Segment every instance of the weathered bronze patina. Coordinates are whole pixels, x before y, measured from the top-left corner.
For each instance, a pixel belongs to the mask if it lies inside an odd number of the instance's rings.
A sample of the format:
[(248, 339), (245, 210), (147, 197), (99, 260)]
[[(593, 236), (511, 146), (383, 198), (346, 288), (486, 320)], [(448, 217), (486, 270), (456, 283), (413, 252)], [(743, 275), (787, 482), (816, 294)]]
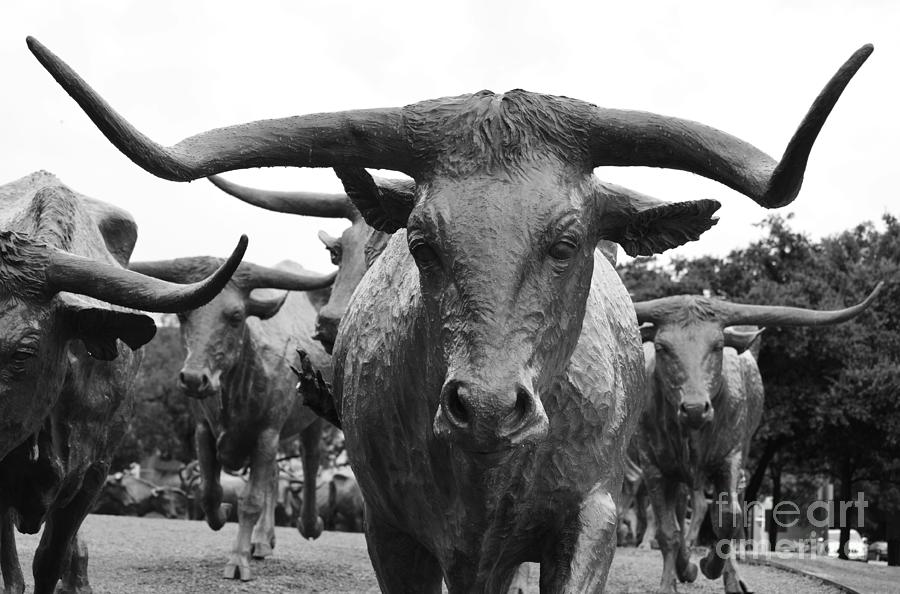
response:
[(710, 511), (713, 529), (718, 540), (700, 564), (703, 574), (712, 580), (722, 576), (726, 593), (748, 592), (730, 559), (731, 541), (741, 537), (744, 524), (741, 478), (751, 439), (759, 424), (764, 404), (763, 386), (753, 346), (762, 330), (732, 327), (746, 325), (771, 326), (816, 326), (842, 323), (860, 314), (872, 303), (880, 288), (880, 284), (864, 302), (843, 310), (822, 312), (797, 308), (738, 304), (696, 296), (677, 296), (635, 303), (638, 321), (649, 325), (642, 327), (647, 383), (647, 397), (637, 436), (642, 468), (656, 519), (656, 536), (663, 558), (664, 566), (659, 592), (676, 592), (676, 581), (694, 582), (698, 569), (690, 560), (690, 549), (683, 540), (677, 497), (683, 497), (682, 484), (696, 493), (709, 483), (715, 495)]
[[(190, 399), (190, 409), (196, 425), (195, 437), (203, 482), (201, 502), (208, 525), (216, 531), (225, 524), (227, 512), (222, 506), (221, 469), (235, 471), (249, 465), (250, 475), (238, 507), (239, 531), (224, 572), (225, 578), (251, 579), (250, 559), (270, 556), (275, 542), (274, 526), (277, 478), (276, 456), (280, 440), (299, 436), (303, 445), (304, 501), (299, 528), (304, 537), (317, 538), (323, 529), (314, 504), (322, 421), (297, 401), (290, 365), (298, 347), (309, 352), (315, 366), (330, 376), (330, 357), (311, 337), (317, 310), (316, 303), (321, 296), (303, 292), (325, 289), (334, 282), (334, 274), (320, 276), (308, 274), (296, 263), (284, 262), (274, 269), (243, 262), (223, 291), (204, 307), (179, 314), (181, 336), (188, 354), (178, 378), (179, 387)], [(134, 263), (129, 267), (144, 274), (172, 282), (191, 283), (221, 264), (217, 258), (194, 257), (165, 261)], [(259, 294), (264, 289), (284, 290), (272, 296)]]
[(543, 592), (593, 592), (602, 590), (612, 557), (625, 448), (638, 420), (645, 383), (639, 337), (631, 302), (607, 257), (594, 249), (618, 242), (630, 255), (655, 253), (697, 238), (714, 223), (715, 200), (670, 204), (594, 179), (593, 169), (600, 165), (653, 166), (687, 170), (720, 182), (771, 208), (785, 205), (797, 196), (811, 145), (841, 92), (872, 50), (868, 46), (855, 53), (821, 92), (779, 162), (747, 143), (705, 125), (653, 114), (600, 108), (578, 100), (514, 90), (504, 94), (488, 92), (425, 101), (404, 107), (309, 115), (256, 122), (205, 132), (167, 148), (156, 144), (126, 122), (65, 64), (34, 40), (28, 40), (33, 53), (114, 144), (139, 165), (165, 179), (187, 181), (233, 169), (262, 166), (366, 167), (400, 170), (415, 181), (415, 202), (378, 201), (361, 212), (370, 224), (388, 232), (399, 228), (352, 296), (334, 345), (334, 389), (350, 458), (366, 502), (367, 543), (380, 586), (384, 592), (439, 592), (443, 576), (451, 592), (503, 592), (521, 562), (540, 561)]
[(23, 592), (24, 584), (17, 556), (12, 524), (31, 534), (46, 524), (33, 566), (36, 593), (52, 593), (61, 575), (66, 588), (87, 588), (86, 551), (75, 535), (107, 478), (111, 452), (119, 445), (131, 413), (130, 388), (141, 358), (137, 350), (156, 334), (152, 319), (134, 310), (176, 312), (206, 304), (227, 283), (244, 253), (246, 237), (229, 260), (191, 286), (171, 284), (124, 269), (137, 239), (137, 227), (128, 213), (72, 191), (50, 173), (38, 172), (0, 187), (0, 389), (0, 500), (2, 528), (0, 563), (8, 592)]

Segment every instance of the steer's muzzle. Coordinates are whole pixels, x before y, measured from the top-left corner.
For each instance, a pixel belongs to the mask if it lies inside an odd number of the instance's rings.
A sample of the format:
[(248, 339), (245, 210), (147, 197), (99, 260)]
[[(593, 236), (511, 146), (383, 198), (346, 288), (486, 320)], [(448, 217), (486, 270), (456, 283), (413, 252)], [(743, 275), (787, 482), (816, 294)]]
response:
[(683, 403), (679, 406), (678, 415), (681, 422), (692, 429), (698, 429), (711, 422), (714, 416), (714, 410), (710, 402), (708, 401), (704, 403), (691, 404)]
[(204, 370), (189, 369), (185, 368), (179, 373), (178, 380), (178, 386), (187, 396), (200, 399), (203, 399), (215, 393), (217, 388), (211, 378), (211, 374)]
[(546, 437), (549, 429), (549, 421), (542, 404), (531, 387), (523, 382), (516, 383), (503, 392), (488, 389), (474, 382), (457, 379), (449, 379), (442, 388), (441, 403), (434, 420), (434, 431), (437, 437), (453, 440), (465, 449), (482, 453), (490, 453), (520, 445), (537, 442)]

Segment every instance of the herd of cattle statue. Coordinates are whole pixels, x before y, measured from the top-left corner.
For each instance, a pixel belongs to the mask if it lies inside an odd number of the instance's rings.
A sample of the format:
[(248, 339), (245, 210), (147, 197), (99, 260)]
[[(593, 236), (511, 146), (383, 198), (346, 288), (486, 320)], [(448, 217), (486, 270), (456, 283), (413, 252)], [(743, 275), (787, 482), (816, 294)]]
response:
[[(34, 562), (35, 592), (88, 592), (87, 552), (76, 533), (108, 480), (110, 453), (122, 439), (131, 408), (129, 387), (156, 326), (143, 312), (177, 312), (188, 354), (177, 380), (190, 402), (199, 460), (200, 506), (210, 528), (220, 529), (229, 513), (220, 482), (222, 471), (250, 470), (238, 503), (239, 533), (224, 571), (226, 578), (250, 579), (250, 560), (273, 552), (278, 443), (299, 436), (303, 446), (303, 505), (297, 528), (310, 539), (324, 528), (317, 507), (318, 443), (324, 417), (345, 432), (347, 453), (365, 505), (365, 537), (379, 586), (388, 592), (503, 592), (520, 587), (526, 562), (540, 563), (540, 592), (602, 592), (614, 553), (627, 461), (631, 488), (641, 481), (651, 500), (664, 567), (660, 593), (698, 577), (683, 535), (683, 494), (712, 488), (715, 545), (699, 565), (707, 579), (723, 577), (725, 592), (747, 592), (731, 561), (730, 541), (741, 535), (741, 473), (763, 409), (762, 384), (754, 353), (761, 326), (835, 324), (861, 313), (874, 299), (835, 313), (743, 305), (689, 295), (633, 304), (614, 268), (617, 244), (630, 256), (655, 254), (694, 240), (715, 224), (716, 200), (669, 203), (594, 178), (597, 166), (653, 166), (688, 171), (719, 182), (770, 209), (787, 205), (798, 195), (812, 144), (846, 85), (873, 50), (866, 45), (851, 56), (819, 94), (778, 162), (739, 138), (694, 122), (648, 113), (599, 108), (583, 101), (516, 90), (447, 97), (394, 108), (325, 113), (254, 122), (203, 132), (168, 148), (155, 143), (122, 118), (66, 64), (31, 37), (31, 52), (119, 150), (153, 175), (180, 182), (207, 177), (223, 191), (261, 208), (305, 216), (346, 218), (353, 224), (339, 239), (320, 234), (338, 269), (335, 275), (312, 275), (293, 262), (270, 268), (241, 262), (246, 238), (228, 260), (196, 256), (163, 262), (129, 263), (138, 232), (128, 213), (78, 194), (43, 171), (0, 187), (0, 295), (4, 328), (0, 345), (0, 563), (7, 592), (25, 591), (12, 531), (44, 532)], [(266, 192), (236, 185), (216, 174), (260, 166), (334, 167), (345, 193)], [(409, 175), (410, 181), (372, 178), (365, 168), (388, 169)], [(118, 474), (116, 489), (160, 492)], [(340, 479), (329, 484), (333, 493), (350, 487)]]

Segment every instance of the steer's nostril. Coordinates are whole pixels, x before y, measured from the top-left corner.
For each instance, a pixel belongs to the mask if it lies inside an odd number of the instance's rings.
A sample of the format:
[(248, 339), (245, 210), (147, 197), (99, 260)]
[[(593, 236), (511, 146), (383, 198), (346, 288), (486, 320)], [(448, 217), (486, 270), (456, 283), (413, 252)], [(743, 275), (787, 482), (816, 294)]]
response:
[(711, 405), (709, 402), (706, 402), (704, 408), (704, 413), (708, 413), (710, 411)]
[(688, 414), (688, 411), (686, 405), (683, 403), (682, 403), (679, 408), (679, 410), (681, 414), (686, 415)]
[(470, 414), (468, 410), (460, 397), (459, 393), (458, 386), (454, 385), (449, 390), (446, 397), (447, 412), (460, 423), (467, 423), (469, 420)]
[(531, 413), (534, 406), (533, 398), (529, 391), (523, 387), (518, 387), (516, 391), (516, 400), (512, 417), (517, 421), (524, 418)]

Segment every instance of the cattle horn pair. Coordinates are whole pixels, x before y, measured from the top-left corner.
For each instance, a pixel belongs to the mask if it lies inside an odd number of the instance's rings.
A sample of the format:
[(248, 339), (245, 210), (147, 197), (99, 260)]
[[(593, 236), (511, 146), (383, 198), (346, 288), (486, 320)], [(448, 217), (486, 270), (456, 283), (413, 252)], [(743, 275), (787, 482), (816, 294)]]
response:
[[(267, 166), (328, 167), (366, 167), (401, 171), (415, 178), (429, 162), (428, 146), (441, 146), (432, 138), (419, 138), (428, 132), (409, 126), (402, 107), (335, 112), (259, 121), (204, 132), (166, 148), (152, 141), (119, 115), (65, 63), (31, 36), (26, 43), (39, 61), (71, 96), (115, 146), (137, 164), (157, 176), (174, 181), (188, 181), (231, 170)], [(570, 124), (586, 131), (582, 149), (591, 166), (649, 166), (671, 168), (694, 173), (725, 184), (769, 209), (789, 204), (798, 194), (811, 147), (831, 110), (848, 83), (874, 49), (867, 44), (854, 53), (819, 94), (785, 150), (781, 163), (736, 137), (695, 122), (643, 112), (599, 108), (586, 103), (569, 100)]]
[[(710, 306), (716, 310), (716, 318), (723, 326), (746, 325), (769, 326), (813, 326), (837, 324), (855, 317), (869, 307), (882, 289), (884, 283), (880, 282), (863, 302), (844, 309), (828, 311), (819, 311), (803, 308), (741, 304), (724, 301), (710, 301)], [(657, 324), (671, 318), (671, 297), (633, 303), (639, 323), (650, 323)]]
[(83, 257), (63, 252), (55, 252), (50, 256), (45, 278), (50, 292), (70, 292), (90, 297), (116, 305), (145, 311), (174, 313), (199, 307), (209, 302), (222, 290), (241, 263), (249, 239), (242, 235), (233, 253), (209, 277), (187, 285), (170, 283), (136, 271), (100, 263)]

